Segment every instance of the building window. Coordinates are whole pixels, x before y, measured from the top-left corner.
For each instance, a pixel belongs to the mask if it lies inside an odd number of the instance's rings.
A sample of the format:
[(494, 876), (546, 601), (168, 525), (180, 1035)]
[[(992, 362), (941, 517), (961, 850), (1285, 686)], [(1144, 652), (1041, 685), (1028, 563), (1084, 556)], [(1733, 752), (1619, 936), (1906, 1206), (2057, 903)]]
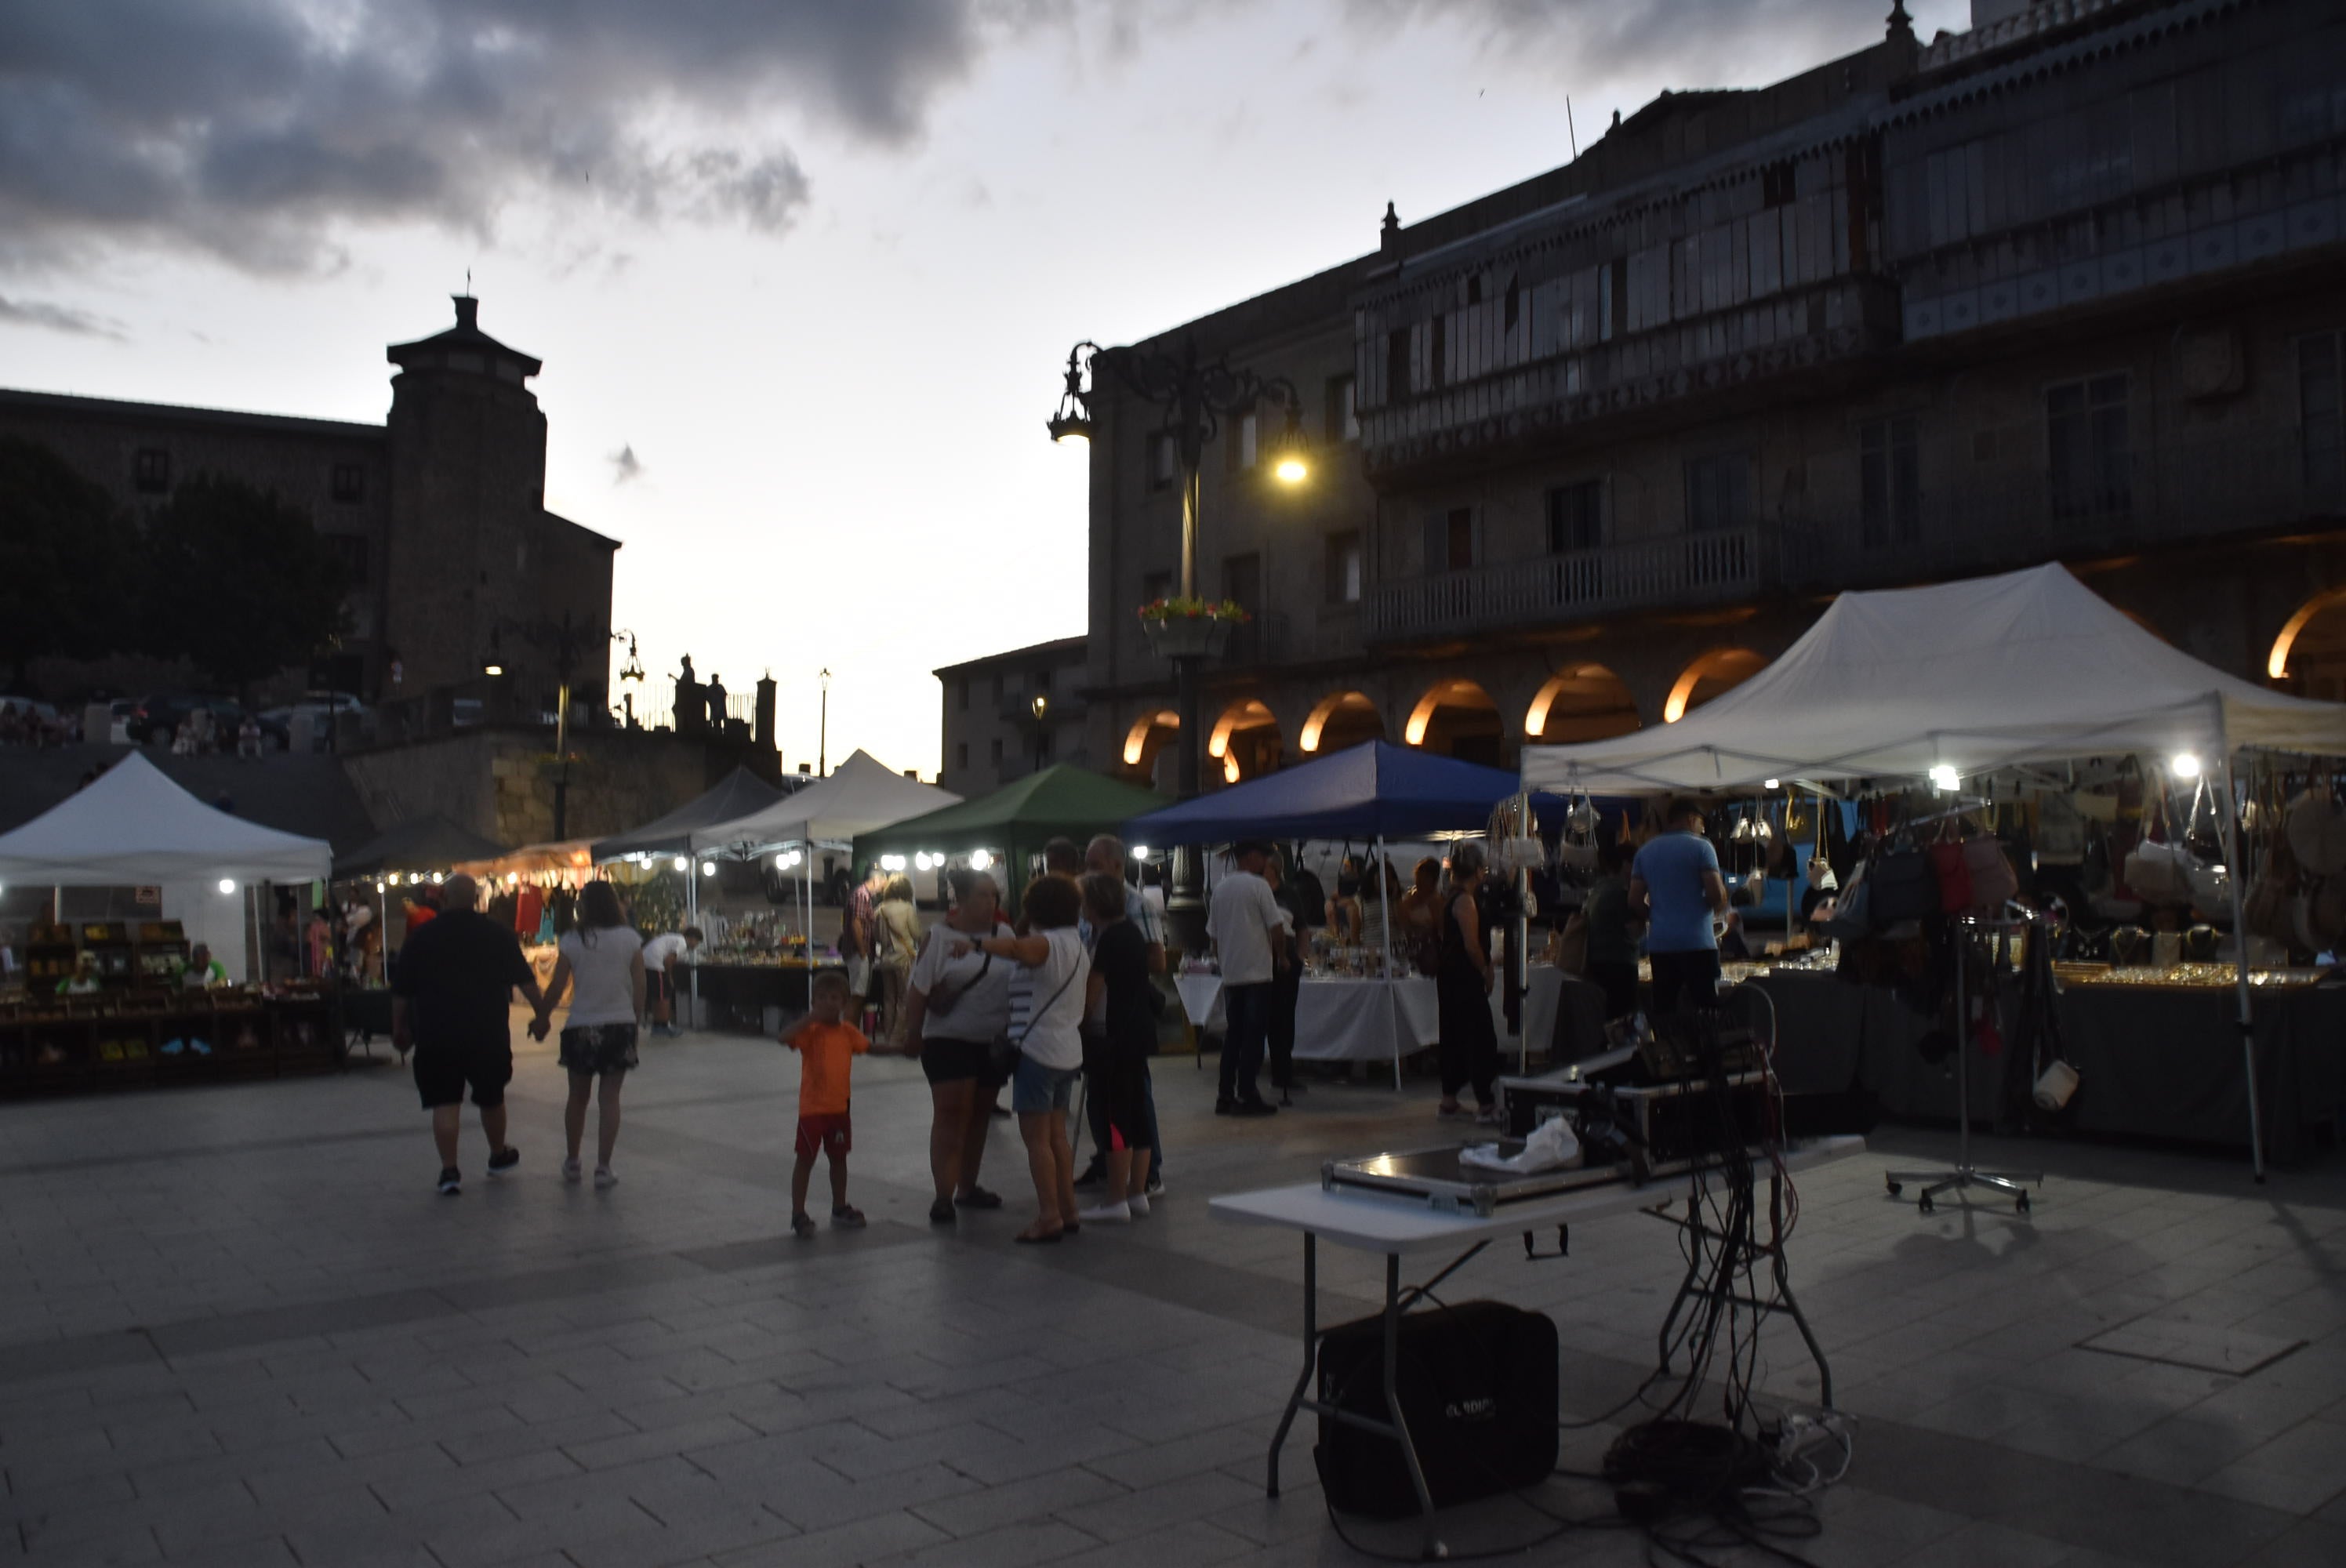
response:
[(1142, 591), (1142, 603), (1148, 604), (1168, 598), (1172, 596), (1174, 582), (1172, 573), (1166, 571), (1158, 571), (1144, 575)]
[(1447, 315), (1437, 314), (1431, 320), (1428, 355), (1428, 385), (1437, 389), (1445, 383), (1447, 368), (1446, 363)]
[(369, 582), (369, 542), (364, 536), (328, 534), (320, 536), (329, 551), (341, 565), (346, 586), (352, 589), (366, 586)]
[(1259, 453), (1259, 415), (1252, 411), (1231, 419), (1228, 433), (1227, 466), (1231, 472), (1250, 471), (1256, 466)]
[(1168, 432), (1157, 432), (1148, 436), (1148, 484), (1151, 491), (1160, 491), (1172, 487), (1177, 472), (1177, 451), (1174, 434)]
[(2305, 484), (2313, 494), (2334, 504), (2346, 485), (2346, 334), (2332, 332), (2299, 340), (2301, 439)]
[(958, 709), (964, 712), (968, 711), (970, 704), (970, 679), (965, 675), (956, 679)]
[(140, 448), (134, 454), (134, 485), (138, 492), (146, 494), (159, 494), (167, 492), (170, 486), (170, 460), (168, 451), (156, 448)]
[(992, 676), (992, 695), (994, 703), (998, 707), (1005, 697), (1005, 684), (1004, 673), (997, 669)]
[(1225, 557), (1222, 569), (1223, 596), (1254, 613), (1260, 611), (1261, 558), (1258, 553), (1249, 552)]
[(2052, 511), (2058, 519), (2125, 514), (2130, 509), (2130, 458), (2127, 417), (2128, 376), (2118, 373), (2055, 385), (2046, 392), (2048, 477)]
[(969, 750), (968, 742), (956, 743), (955, 764), (957, 770), (966, 770), (969, 766)]
[(332, 468), (331, 484), (332, 497), (336, 503), (355, 504), (364, 499), (364, 470), (362, 465), (354, 463), (337, 463)]
[(1326, 541), (1324, 597), (1326, 603), (1332, 605), (1358, 604), (1362, 596), (1362, 555), (1360, 531), (1354, 529), (1329, 535)]
[(1921, 492), (1916, 420), (1911, 415), (1865, 423), (1860, 428), (1862, 495), (1862, 545), (1876, 549), (1892, 543), (1914, 543), (1921, 537)]
[(1686, 465), (1688, 532), (1698, 533), (1717, 532), (1744, 527), (1751, 521), (1750, 460), (1743, 453), (1721, 453), (1691, 460)]
[(1478, 520), (1474, 507), (1462, 505), (1431, 516), (1426, 520), (1425, 559), (1428, 575), (1472, 569), (1478, 558)]
[(1355, 377), (1350, 373), (1328, 379), (1325, 392), (1325, 423), (1326, 439), (1331, 444), (1357, 442), (1361, 433), (1357, 407)]
[(1001, 738), (994, 738), (990, 744), (990, 760), (997, 765), (1003, 760), (1004, 746)]
[(1605, 544), (1603, 509), (1604, 487), (1602, 479), (1593, 479), (1548, 489), (1545, 495), (1547, 547), (1550, 554), (1566, 554), (1600, 548)]

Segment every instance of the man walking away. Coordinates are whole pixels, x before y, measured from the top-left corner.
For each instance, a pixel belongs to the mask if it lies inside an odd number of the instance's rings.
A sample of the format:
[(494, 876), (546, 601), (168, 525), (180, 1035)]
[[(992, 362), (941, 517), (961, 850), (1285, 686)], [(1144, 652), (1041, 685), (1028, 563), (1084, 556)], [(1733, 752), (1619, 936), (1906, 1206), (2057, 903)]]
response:
[(1263, 1100), (1257, 1080), (1265, 1049), (1274, 976), (1274, 954), (1289, 917), (1279, 908), (1262, 875), (1271, 847), (1258, 840), (1236, 846), (1237, 871), (1221, 879), (1213, 889), (1207, 930), (1220, 956), (1227, 1024), (1220, 1064), (1217, 1115), (1267, 1117), (1277, 1109)]
[(1671, 801), (1666, 820), (1667, 830), (1640, 848), (1632, 863), (1627, 899), (1631, 918), (1647, 921), (1647, 952), (1651, 963), (1653, 1016), (1668, 1018), (1684, 1007), (1708, 1008), (1714, 1005), (1720, 968), (1713, 915), (1726, 915), (1729, 903), (1715, 850), (1704, 835), (1705, 815), (1698, 802), (1683, 799)]
[(458, 1145), (463, 1100), (468, 1086), (491, 1151), (486, 1168), (495, 1176), (515, 1168), (519, 1154), (506, 1140), (505, 1090), (514, 1072), (509, 1027), (510, 993), (517, 988), (535, 1008), (542, 1005), (542, 992), (514, 933), (476, 911), (477, 887), (471, 877), (459, 873), (443, 884), (440, 915), (410, 933), (399, 956), (393, 985), (393, 1038), (400, 1051), (413, 1050), (413, 1074), (423, 1107), (430, 1111), (442, 1167), (437, 1188), (445, 1196), (461, 1192)]

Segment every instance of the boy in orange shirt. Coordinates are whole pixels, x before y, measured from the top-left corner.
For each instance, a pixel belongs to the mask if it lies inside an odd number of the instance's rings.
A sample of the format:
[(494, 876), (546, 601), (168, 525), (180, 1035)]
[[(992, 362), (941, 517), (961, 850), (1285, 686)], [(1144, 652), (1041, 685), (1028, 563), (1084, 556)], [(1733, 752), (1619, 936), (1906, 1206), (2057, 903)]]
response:
[(781, 1044), (801, 1053), (802, 1069), (791, 1192), (793, 1232), (805, 1238), (817, 1229), (805, 1207), (817, 1153), (828, 1155), (832, 1207), (831, 1224), (837, 1228), (862, 1228), (866, 1224), (865, 1215), (846, 1203), (846, 1156), (851, 1148), (850, 1076), (852, 1056), (869, 1052), (870, 1041), (856, 1028), (841, 1021), (848, 997), (847, 978), (837, 971), (816, 974), (811, 989), (811, 1010), (779, 1035)]

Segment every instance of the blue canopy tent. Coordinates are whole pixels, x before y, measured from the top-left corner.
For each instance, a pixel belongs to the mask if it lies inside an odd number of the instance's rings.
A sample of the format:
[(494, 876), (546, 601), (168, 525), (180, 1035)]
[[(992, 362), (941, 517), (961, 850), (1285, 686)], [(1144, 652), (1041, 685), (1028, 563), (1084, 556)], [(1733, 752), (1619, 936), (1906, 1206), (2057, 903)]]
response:
[[(1381, 865), (1387, 838), (1484, 829), (1495, 805), (1523, 791), (1517, 775), (1376, 740), (1132, 819), (1126, 829), (1132, 840), (1155, 845), (1191, 845), (1242, 839), (1349, 839), (1374, 840)], [(1384, 952), (1392, 953), (1390, 906), (1380, 900)], [(1393, 1064), (1396, 1089), (1402, 1084), (1398, 1027)], [(1393, 977), (1389, 961), (1384, 968), (1389, 998)]]

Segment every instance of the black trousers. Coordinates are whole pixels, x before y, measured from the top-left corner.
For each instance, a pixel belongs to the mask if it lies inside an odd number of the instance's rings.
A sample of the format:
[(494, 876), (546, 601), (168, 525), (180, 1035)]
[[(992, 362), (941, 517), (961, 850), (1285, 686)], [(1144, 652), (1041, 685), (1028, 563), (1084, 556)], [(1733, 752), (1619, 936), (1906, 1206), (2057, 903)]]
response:
[(1258, 1078), (1265, 1051), (1273, 982), (1224, 986), (1227, 1024), (1219, 1063), (1219, 1097), (1223, 1100), (1261, 1100)]
[(1650, 953), (1653, 1017), (1667, 1018), (1684, 1009), (1711, 1009), (1717, 1006), (1717, 991), (1721, 973), (1720, 962), (1716, 949)]
[(1272, 1084), (1282, 1092), (1293, 1086), (1293, 1054), (1296, 1016), (1301, 977), (1300, 969), (1291, 969), (1270, 982), (1270, 994), (1266, 1024), (1266, 1042)]
[(1625, 962), (1590, 961), (1586, 967), (1586, 979), (1600, 987), (1604, 995), (1604, 1016), (1607, 1022), (1630, 1015), (1637, 1011), (1637, 963), (1633, 960)]

